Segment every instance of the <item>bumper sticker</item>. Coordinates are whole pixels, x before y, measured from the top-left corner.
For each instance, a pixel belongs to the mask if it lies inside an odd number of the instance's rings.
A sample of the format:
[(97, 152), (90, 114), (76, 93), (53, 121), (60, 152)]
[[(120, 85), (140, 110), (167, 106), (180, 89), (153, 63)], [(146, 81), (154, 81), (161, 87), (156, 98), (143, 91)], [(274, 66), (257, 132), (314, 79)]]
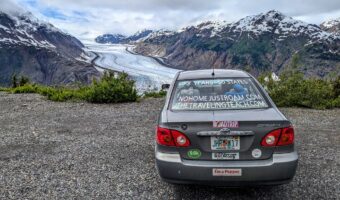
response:
[(235, 160), (239, 159), (239, 153), (231, 153), (219, 152), (215, 152), (217, 153), (212, 153), (212, 159), (215, 160)]
[(197, 159), (201, 157), (201, 151), (197, 149), (192, 149), (188, 151), (187, 154), (189, 158), (193, 159)]
[(229, 169), (213, 168), (212, 172), (213, 176), (242, 176), (242, 169)]
[(252, 152), (252, 156), (255, 158), (260, 158), (262, 154), (262, 151), (259, 149), (254, 149)]
[(239, 122), (237, 121), (213, 121), (213, 127), (216, 128), (238, 128), (239, 126)]

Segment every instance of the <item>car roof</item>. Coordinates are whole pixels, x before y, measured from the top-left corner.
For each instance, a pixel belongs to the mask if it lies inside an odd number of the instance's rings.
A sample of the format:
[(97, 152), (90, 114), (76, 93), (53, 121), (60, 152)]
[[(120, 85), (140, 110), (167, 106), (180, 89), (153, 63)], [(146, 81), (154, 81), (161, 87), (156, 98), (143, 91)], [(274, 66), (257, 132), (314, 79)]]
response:
[(239, 78), (250, 77), (249, 74), (243, 71), (239, 70), (235, 70), (219, 69), (215, 69), (214, 72), (214, 76), (212, 75), (213, 71), (213, 69), (204, 69), (206, 70), (201, 70), (183, 71), (179, 72), (178, 80), (196, 79), (211, 78), (234, 78), (238, 77)]

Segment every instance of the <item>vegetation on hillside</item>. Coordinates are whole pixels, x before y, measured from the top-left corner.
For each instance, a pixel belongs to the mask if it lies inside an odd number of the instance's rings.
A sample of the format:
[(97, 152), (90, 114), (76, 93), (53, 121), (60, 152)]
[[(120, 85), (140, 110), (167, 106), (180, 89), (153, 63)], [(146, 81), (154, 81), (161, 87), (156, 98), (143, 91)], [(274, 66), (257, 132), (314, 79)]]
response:
[(285, 72), (280, 75), (280, 81), (275, 81), (271, 78), (271, 74), (263, 74), (258, 78), (261, 83), (265, 88), (277, 106), (282, 107), (303, 107), (319, 109), (336, 108), (334, 107), (340, 108), (340, 76), (332, 80), (311, 78), (305, 79), (302, 73), (294, 71)]
[[(88, 86), (66, 87), (56, 87), (39, 85), (30, 83), (27, 78), (14, 76), (12, 78), (12, 88), (0, 88), (0, 91), (4, 91), (12, 93), (37, 93), (47, 97), (47, 99), (55, 101), (85, 101), (93, 103), (109, 103), (132, 102), (137, 101), (139, 97), (148, 98), (161, 98), (166, 96), (166, 91), (145, 92), (142, 96), (138, 96), (135, 88), (134, 81), (129, 79), (127, 74), (116, 75), (112, 73), (105, 73), (101, 80), (94, 80), (92, 84)], [(340, 108), (340, 76), (334, 76), (328, 79), (305, 78), (303, 74), (297, 71), (297, 59), (293, 59), (291, 65), (291, 69), (280, 74), (280, 80), (276, 81), (271, 78), (271, 73), (265, 73), (257, 78), (265, 88), (278, 107), (302, 107), (319, 109)]]
[(118, 75), (111, 73), (105, 72), (101, 80), (93, 80), (92, 84), (88, 86), (79, 86), (75, 88), (65, 87), (59, 87), (45, 86), (37, 84), (31, 84), (25, 77), (21, 77), (18, 82), (16, 75), (12, 77), (12, 88), (0, 88), (0, 91), (4, 91), (12, 93), (37, 93), (47, 97), (47, 99), (55, 101), (82, 101), (82, 100), (93, 103), (113, 103), (128, 102), (132, 102), (136, 101), (138, 97), (137, 92), (134, 85), (134, 81), (129, 79), (127, 74), (123, 73)]

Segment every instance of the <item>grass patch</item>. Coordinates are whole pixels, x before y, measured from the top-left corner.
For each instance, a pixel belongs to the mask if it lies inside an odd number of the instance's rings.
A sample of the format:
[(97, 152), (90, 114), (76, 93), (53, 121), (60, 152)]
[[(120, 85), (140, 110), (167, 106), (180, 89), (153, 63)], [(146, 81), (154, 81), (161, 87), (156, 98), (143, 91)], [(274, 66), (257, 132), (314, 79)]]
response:
[(167, 91), (162, 90), (158, 92), (157, 91), (149, 92), (145, 92), (144, 95), (145, 98), (162, 98), (166, 96), (167, 95)]
[(9, 92), (9, 88), (0, 87), (0, 92)]

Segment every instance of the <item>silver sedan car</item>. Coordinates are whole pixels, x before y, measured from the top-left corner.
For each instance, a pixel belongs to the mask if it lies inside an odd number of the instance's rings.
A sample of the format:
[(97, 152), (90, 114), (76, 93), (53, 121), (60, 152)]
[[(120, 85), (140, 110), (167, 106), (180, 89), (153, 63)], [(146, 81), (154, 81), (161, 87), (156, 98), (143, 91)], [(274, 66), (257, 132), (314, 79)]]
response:
[(254, 77), (244, 71), (234, 70), (198, 70), (196, 71), (182, 71), (177, 74), (172, 84), (168, 86), (168, 93), (164, 107), (160, 115), (156, 129), (156, 146), (155, 150), (156, 166), (160, 176), (164, 181), (179, 184), (196, 184), (237, 187), (251, 185), (274, 185), (288, 183), (293, 179), (298, 163), (298, 156), (294, 146), (294, 129), (291, 123), (277, 108), (271, 99)]

